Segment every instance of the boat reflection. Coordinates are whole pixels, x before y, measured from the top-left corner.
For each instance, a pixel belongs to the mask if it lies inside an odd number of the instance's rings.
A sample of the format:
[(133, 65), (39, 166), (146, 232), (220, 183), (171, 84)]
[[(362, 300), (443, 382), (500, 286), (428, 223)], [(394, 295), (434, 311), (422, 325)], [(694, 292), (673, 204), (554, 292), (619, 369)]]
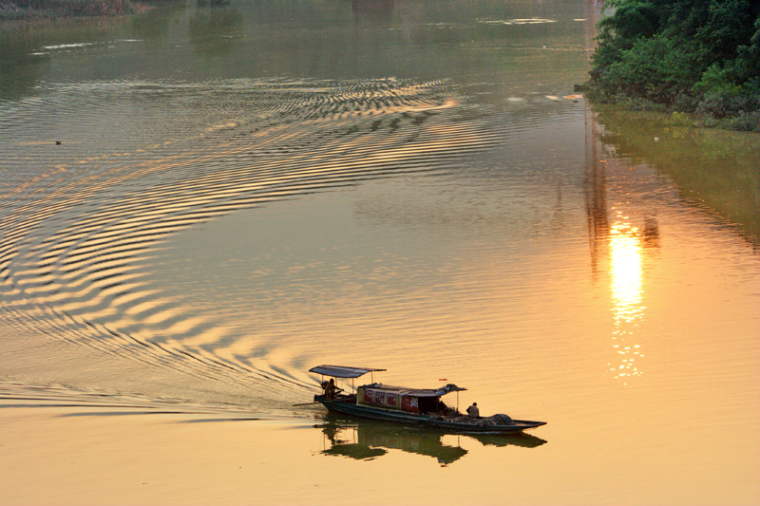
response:
[(461, 442), (469, 438), (477, 440), (484, 446), (495, 446), (499, 447), (514, 446), (534, 448), (547, 442), (543, 439), (522, 433), (509, 435), (491, 434), (453, 435), (448, 437), (456, 440), (456, 447), (444, 442), (445, 433), (430, 429), (406, 427), (382, 422), (344, 417), (330, 413), (324, 416), (324, 423), (314, 426), (322, 429), (324, 436), (324, 448), (319, 452), (325, 455), (343, 456), (359, 460), (368, 460), (383, 456), (390, 450), (398, 450), (436, 458), (440, 464), (445, 465), (455, 462), (467, 454), (468, 450), (460, 446)]

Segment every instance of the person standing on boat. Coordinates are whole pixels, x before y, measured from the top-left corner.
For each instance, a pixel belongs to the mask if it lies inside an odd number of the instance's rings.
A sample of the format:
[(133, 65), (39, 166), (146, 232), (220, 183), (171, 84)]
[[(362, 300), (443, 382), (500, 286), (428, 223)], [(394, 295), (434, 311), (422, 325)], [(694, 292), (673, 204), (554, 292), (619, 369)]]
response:
[(466, 409), (467, 412), (469, 417), (475, 418), (479, 418), (479, 409), (476, 402), (472, 402), (474, 403)]

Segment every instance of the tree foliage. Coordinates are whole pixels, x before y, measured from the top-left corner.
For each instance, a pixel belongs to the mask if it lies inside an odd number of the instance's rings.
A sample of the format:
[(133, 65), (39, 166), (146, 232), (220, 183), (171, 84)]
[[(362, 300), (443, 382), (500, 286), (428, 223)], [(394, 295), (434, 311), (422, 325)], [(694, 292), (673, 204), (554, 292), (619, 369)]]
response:
[(702, 112), (718, 117), (734, 116), (760, 110), (760, 3), (756, 0), (608, 0), (606, 6), (613, 11), (600, 22), (599, 45), (593, 57), (589, 84), (590, 96), (603, 101), (640, 99), (675, 110)]

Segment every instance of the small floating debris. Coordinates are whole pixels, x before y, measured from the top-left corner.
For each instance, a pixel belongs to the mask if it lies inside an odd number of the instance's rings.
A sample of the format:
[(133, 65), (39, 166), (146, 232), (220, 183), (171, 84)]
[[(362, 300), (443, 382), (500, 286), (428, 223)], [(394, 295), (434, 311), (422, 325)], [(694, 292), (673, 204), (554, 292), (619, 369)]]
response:
[(514, 102), (519, 102), (524, 101), (524, 99), (519, 97), (511, 97), (507, 98), (507, 101)]
[(573, 95), (568, 95), (563, 97), (564, 99), (569, 100), (577, 100), (583, 98), (583, 95), (575, 94)]
[(68, 44), (63, 44), (44, 46), (41, 48), (49, 51), (52, 50), (64, 49), (79, 48), (96, 45), (94, 43), (72, 43)]
[(534, 18), (526, 18), (524, 19), (495, 20), (478, 20), (478, 22), (485, 24), (489, 24), (496, 25), (494, 24), (511, 25), (519, 25), (536, 24), (555, 23), (558, 21), (552, 19)]
[(552, 95), (547, 95), (544, 97), (550, 100), (560, 100), (559, 97)]

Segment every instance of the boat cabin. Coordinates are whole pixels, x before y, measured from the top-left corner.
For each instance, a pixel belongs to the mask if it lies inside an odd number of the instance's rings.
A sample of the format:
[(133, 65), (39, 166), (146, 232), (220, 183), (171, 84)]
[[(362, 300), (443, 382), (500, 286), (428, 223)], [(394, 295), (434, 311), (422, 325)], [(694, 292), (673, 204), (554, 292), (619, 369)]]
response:
[(369, 385), (359, 386), (357, 394), (357, 404), (381, 407), (389, 409), (395, 409), (415, 413), (438, 413), (448, 408), (441, 399), (442, 396), (451, 392), (458, 392), (466, 389), (449, 384), (439, 389), (413, 389), (402, 387), (384, 385), (380, 383), (374, 383)]

